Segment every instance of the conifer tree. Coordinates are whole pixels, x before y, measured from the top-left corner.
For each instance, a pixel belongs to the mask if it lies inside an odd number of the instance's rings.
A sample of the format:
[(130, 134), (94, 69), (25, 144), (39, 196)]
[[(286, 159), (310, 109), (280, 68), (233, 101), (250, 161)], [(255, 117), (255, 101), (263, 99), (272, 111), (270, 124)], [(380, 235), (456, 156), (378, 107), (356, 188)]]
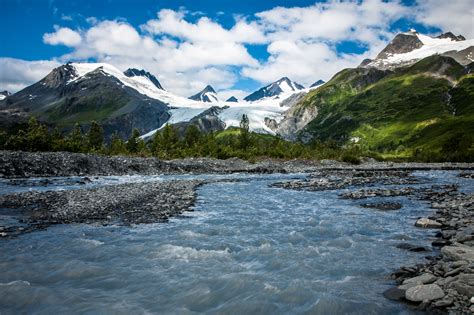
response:
[(103, 129), (96, 121), (92, 121), (89, 131), (88, 136), (88, 145), (90, 150), (99, 150), (102, 148), (103, 144)]

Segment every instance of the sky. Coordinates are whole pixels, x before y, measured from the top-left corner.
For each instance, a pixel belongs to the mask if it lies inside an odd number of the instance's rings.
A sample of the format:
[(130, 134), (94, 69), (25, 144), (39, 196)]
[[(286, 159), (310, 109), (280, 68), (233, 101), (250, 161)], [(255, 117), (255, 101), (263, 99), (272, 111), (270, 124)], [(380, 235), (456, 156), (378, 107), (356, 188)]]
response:
[(208, 84), (212, 85), (223, 99), (232, 95), (241, 98), (253, 91), (284, 76), (306, 86), (320, 79), (328, 80), (337, 72), (348, 67), (356, 67), (363, 59), (375, 57), (397, 33), (413, 28), (421, 33), (433, 35), (448, 31), (463, 35), (469, 39), (474, 38), (473, 11), (472, 0), (408, 0), (404, 1), (378, 0), (339, 1), (279, 0), (268, 1), (242, 0), (154, 0), (66, 0), (0, 0), (0, 89), (15, 92), (39, 80), (56, 67), (67, 62), (107, 62), (125, 71), (129, 67), (144, 69), (156, 76), (165, 89), (183, 96), (195, 94)]

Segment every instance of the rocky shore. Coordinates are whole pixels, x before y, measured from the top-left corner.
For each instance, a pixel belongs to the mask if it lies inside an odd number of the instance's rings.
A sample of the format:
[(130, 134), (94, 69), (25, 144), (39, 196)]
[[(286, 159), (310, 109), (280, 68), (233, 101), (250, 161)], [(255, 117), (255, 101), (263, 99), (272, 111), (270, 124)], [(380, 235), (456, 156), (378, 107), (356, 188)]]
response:
[[(410, 185), (423, 183), (412, 175), (410, 171), (378, 170), (360, 170), (321, 170), (302, 180), (294, 180), (274, 184), (271, 186), (288, 189), (316, 191), (353, 188), (353, 190), (340, 194), (339, 198), (365, 201), (359, 206), (384, 211), (393, 211), (401, 208), (401, 204), (394, 202), (379, 202), (370, 202), (370, 198), (378, 198), (404, 196), (419, 200), (427, 201), (435, 211), (432, 216), (425, 218), (420, 218), (413, 223), (417, 228), (437, 229), (436, 239), (432, 244), (436, 254), (435, 256), (427, 256), (427, 261), (414, 266), (402, 267), (390, 276), (398, 285), (383, 293), (386, 298), (406, 303), (418, 310), (422, 310), (437, 314), (474, 314), (474, 194), (466, 194), (459, 191), (457, 185), (435, 185), (419, 187), (414, 187)], [(429, 251), (425, 248), (403, 242), (396, 247), (417, 252)], [(463, 171), (458, 176), (467, 179), (474, 179), (473, 172)], [(403, 185), (403, 187), (369, 188), (374, 184), (383, 185)]]
[(37, 191), (11, 194), (0, 196), (0, 209), (11, 209), (24, 218), (20, 223), (0, 228), (0, 236), (9, 237), (45, 228), (54, 224), (74, 223), (123, 224), (153, 223), (166, 221), (169, 217), (178, 215), (186, 211), (191, 211), (196, 198), (196, 188), (204, 181), (190, 180), (123, 184), (89, 189), (38, 192)]
[(191, 158), (165, 161), (154, 158), (111, 156), (63, 152), (42, 152), (0, 151), (0, 177), (11, 178), (66, 176), (135, 175), (178, 174), (190, 173), (197, 174), (257, 173), (296, 173), (303, 172), (310, 173), (325, 169), (334, 171), (359, 170), (365, 171), (369, 170), (386, 171), (393, 170), (406, 171), (435, 169), (450, 170), (474, 170), (474, 164), (464, 163), (405, 163), (377, 162), (373, 160), (366, 160), (362, 165), (353, 165), (336, 161), (324, 160), (320, 161), (300, 160), (281, 161), (268, 159), (252, 163), (236, 158), (221, 160), (206, 158)]

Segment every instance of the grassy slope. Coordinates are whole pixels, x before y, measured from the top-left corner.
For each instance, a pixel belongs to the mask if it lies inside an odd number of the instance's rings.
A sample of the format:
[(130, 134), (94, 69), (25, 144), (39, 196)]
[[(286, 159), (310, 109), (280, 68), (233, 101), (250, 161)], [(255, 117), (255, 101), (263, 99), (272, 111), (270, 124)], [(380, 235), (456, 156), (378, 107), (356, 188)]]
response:
[[(335, 76), (326, 86), (311, 93), (301, 106), (318, 106), (319, 115), (304, 130), (321, 140), (332, 139), (347, 142), (354, 137), (360, 138), (358, 143), (364, 148), (380, 152), (387, 157), (411, 157), (415, 154), (439, 153), (447, 143), (459, 137), (464, 138), (462, 145), (472, 147), (472, 139), (465, 139), (474, 133), (474, 74), (464, 75), (464, 68), (449, 58), (435, 56), (424, 59), (411, 67), (388, 75), (372, 84), (360, 85), (354, 84), (360, 81), (360, 69), (348, 69)], [(448, 94), (452, 96), (449, 103)]]

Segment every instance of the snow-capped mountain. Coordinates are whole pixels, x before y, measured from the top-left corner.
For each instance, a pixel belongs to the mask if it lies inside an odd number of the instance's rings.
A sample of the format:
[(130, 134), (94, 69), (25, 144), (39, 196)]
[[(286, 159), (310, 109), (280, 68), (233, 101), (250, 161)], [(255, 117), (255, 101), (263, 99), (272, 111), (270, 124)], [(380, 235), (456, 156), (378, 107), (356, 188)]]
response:
[(212, 86), (208, 85), (202, 90), (202, 91), (194, 95), (189, 97), (189, 99), (197, 101), (204, 102), (214, 103), (219, 102), (216, 91), (214, 90)]
[(321, 80), (318, 80), (312, 84), (310, 85), (310, 89), (316, 88), (324, 84), (325, 83), (326, 83), (325, 81), (320, 79)]
[(436, 37), (432, 37), (421, 34), (412, 29), (409, 32), (397, 34), (394, 38), (373, 60), (367, 59), (362, 62), (360, 67), (370, 67), (383, 70), (396, 68), (404, 66), (408, 66), (424, 58), (434, 55), (445, 55), (451, 57), (462, 65), (466, 65), (474, 61), (474, 40), (467, 40), (461, 35), (456, 36), (450, 32), (442, 34)]
[(245, 101), (251, 102), (260, 100), (264, 98), (273, 97), (277, 97), (283, 93), (293, 93), (304, 89), (305, 87), (293, 81), (286, 77), (284, 77), (256, 91), (244, 98)]
[(133, 68), (129, 68), (123, 73), (128, 77), (145, 77), (149, 79), (157, 88), (161, 90), (165, 90), (155, 76), (154, 76), (150, 73), (144, 70), (140, 70)]
[(11, 95), (11, 93), (5, 90), (6, 91), (1, 91), (0, 94), (0, 100), (2, 100)]
[(232, 96), (230, 97), (225, 101), (228, 102), (238, 102), (238, 99), (236, 97)]

